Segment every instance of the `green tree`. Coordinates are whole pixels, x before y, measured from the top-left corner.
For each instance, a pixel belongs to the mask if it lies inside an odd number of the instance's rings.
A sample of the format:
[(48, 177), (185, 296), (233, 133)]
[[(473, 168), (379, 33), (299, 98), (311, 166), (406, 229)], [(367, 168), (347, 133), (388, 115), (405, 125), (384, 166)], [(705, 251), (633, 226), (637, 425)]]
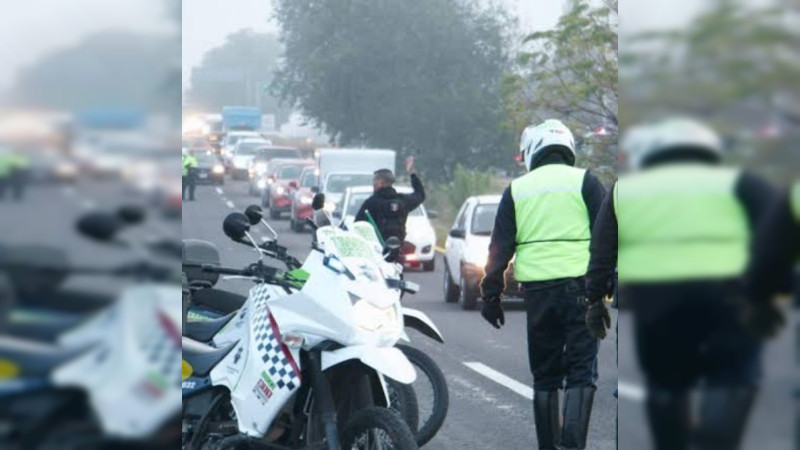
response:
[(519, 132), (532, 121), (538, 121), (550, 117), (556, 117), (571, 125), (576, 134), (600, 126), (606, 126), (613, 133), (617, 128), (618, 73), (617, 1), (607, 1), (599, 6), (594, 6), (587, 0), (573, 0), (568, 5), (568, 10), (561, 16), (556, 27), (550, 30), (530, 34), (523, 41), (524, 47), (518, 58), (518, 71), (506, 80), (506, 93), (510, 98), (509, 102), (511, 126)]
[(260, 106), (263, 113), (274, 114), (278, 125), (286, 122), (291, 112), (291, 107), (281, 105), (278, 99), (269, 92), (268, 87), (273, 80), (282, 50), (281, 44), (273, 34), (259, 33), (250, 30), (243, 30), (228, 35), (224, 44), (208, 51), (199, 66), (192, 71), (191, 86), (187, 93), (187, 100), (194, 107), (211, 111), (218, 111), (225, 105)]
[(798, 11), (775, 5), (757, 8), (736, 0), (714, 0), (706, 10), (681, 29), (646, 33), (631, 38), (623, 53), (623, 70), (619, 73), (623, 79), (626, 119), (633, 121), (645, 114), (675, 111), (692, 114), (709, 120), (732, 121), (778, 116), (792, 123), (800, 124), (800, 110), (796, 105), (800, 95), (800, 58), (796, 50), (800, 42), (800, 31), (797, 27)]
[(326, 132), (336, 144), (386, 147), (418, 156), (419, 168), (429, 177), (444, 179), (451, 177), (457, 162), (473, 167), (510, 164), (514, 146), (506, 129), (501, 126), (505, 116), (502, 93), (502, 79), (508, 68), (507, 34), (513, 24), (501, 8), (460, 0), (332, 0), (324, 2), (313, 0), (275, 0), (275, 15), (282, 29), (281, 38), (285, 46), (284, 63), (273, 86), (274, 90)]

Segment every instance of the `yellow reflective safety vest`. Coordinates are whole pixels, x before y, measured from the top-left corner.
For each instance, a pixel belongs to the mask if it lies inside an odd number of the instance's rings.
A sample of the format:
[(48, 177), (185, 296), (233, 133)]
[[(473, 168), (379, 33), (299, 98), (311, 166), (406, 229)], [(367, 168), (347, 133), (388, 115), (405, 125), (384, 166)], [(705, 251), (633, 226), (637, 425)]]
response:
[(514, 201), (517, 233), (516, 242), (515, 279), (524, 282), (541, 281), (582, 276), (586, 273), (589, 259), (590, 223), (589, 212), (581, 193), (586, 170), (560, 164), (551, 164), (539, 167), (511, 183), (511, 193)]
[(189, 168), (194, 168), (198, 165), (197, 161), (195, 157), (191, 155), (182, 155), (182, 177), (188, 176)]
[(665, 282), (738, 277), (743, 273), (748, 259), (748, 248), (751, 234), (745, 210), (735, 193), (739, 170), (693, 164), (677, 164), (660, 167), (621, 177), (614, 189), (614, 204), (618, 222), (618, 258), (619, 278), (621, 282)]

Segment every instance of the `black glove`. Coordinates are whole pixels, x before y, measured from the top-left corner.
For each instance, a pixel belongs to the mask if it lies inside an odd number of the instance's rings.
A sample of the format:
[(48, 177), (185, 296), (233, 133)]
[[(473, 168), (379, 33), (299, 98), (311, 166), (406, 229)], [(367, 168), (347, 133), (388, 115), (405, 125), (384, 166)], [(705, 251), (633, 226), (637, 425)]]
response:
[(746, 328), (757, 337), (766, 338), (774, 337), (785, 324), (786, 320), (784, 313), (773, 301), (768, 302), (748, 303), (744, 309), (744, 323)]
[(484, 299), (481, 311), (481, 316), (493, 326), (497, 329), (500, 329), (505, 322), (504, 314), (500, 299), (497, 297), (489, 299)]
[(596, 338), (603, 339), (606, 335), (606, 330), (611, 326), (611, 321), (609, 313), (605, 305), (603, 300), (596, 300), (592, 301), (588, 301), (587, 304), (586, 318), (585, 319), (587, 327), (592, 335)]

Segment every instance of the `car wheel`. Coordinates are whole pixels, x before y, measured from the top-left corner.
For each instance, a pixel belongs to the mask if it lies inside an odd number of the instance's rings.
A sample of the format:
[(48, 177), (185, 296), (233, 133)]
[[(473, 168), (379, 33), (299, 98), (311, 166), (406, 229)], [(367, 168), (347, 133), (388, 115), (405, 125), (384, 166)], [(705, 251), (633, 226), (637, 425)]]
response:
[(423, 271), (430, 272), (435, 270), (435, 254), (434, 257), (431, 261), (426, 261), (422, 263), (422, 267)]
[(477, 305), (478, 295), (474, 290), (469, 287), (470, 283), (467, 283), (467, 277), (463, 273), (462, 269), (462, 274), (459, 286), (459, 292), (458, 301), (460, 305), (463, 310), (472, 310), (476, 309)]
[(454, 284), (448, 267), (445, 262), (445, 267), (443, 279), (443, 286), (444, 296), (445, 302), (450, 303), (454, 303), (458, 300), (459, 296), (458, 287)]

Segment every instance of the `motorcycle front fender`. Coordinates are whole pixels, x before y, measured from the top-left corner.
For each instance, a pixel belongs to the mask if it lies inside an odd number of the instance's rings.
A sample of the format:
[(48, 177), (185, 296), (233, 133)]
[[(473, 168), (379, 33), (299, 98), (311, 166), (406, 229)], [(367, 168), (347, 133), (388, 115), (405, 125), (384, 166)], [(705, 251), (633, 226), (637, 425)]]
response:
[(428, 318), (426, 314), (418, 310), (403, 307), (401, 309), (403, 316), (405, 325), (409, 327), (417, 330), (423, 334), (441, 343), (445, 343), (443, 337), (433, 322)]
[(414, 382), (416, 378), (416, 372), (412, 365), (401, 351), (394, 347), (384, 348), (362, 345), (347, 347), (333, 351), (322, 351), (322, 371), (337, 365), (348, 360), (357, 359), (380, 374), (404, 384), (410, 384)]

